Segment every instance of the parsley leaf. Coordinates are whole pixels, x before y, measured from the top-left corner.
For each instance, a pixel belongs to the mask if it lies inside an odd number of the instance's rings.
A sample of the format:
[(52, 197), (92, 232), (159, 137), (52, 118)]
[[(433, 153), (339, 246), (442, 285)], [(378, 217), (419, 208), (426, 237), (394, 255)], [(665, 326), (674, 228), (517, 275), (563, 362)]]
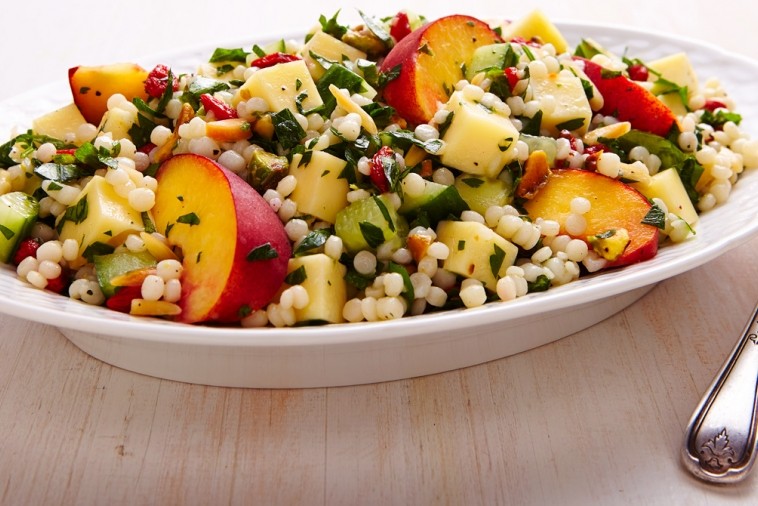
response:
[(246, 259), (248, 261), (257, 261), (273, 259), (279, 256), (277, 250), (272, 247), (269, 241), (254, 248), (247, 254)]
[(234, 48), (230, 49), (222, 48), (216, 48), (209, 61), (210, 63), (223, 62), (236, 62), (245, 63), (248, 53), (241, 48)]
[(286, 108), (281, 111), (271, 115), (274, 130), (278, 140), (284, 149), (290, 149), (298, 145), (302, 139), (306, 136), (306, 133), (289, 109)]

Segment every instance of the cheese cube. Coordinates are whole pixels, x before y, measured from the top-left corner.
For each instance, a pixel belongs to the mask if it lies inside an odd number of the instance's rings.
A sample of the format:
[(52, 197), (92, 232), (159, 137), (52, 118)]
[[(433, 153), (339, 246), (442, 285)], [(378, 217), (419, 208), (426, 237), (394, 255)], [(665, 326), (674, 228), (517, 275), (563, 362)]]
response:
[(673, 213), (685, 220), (688, 224), (693, 225), (698, 221), (698, 215), (696, 210), (690, 199), (677, 170), (673, 168), (670, 168), (659, 172), (650, 177), (648, 181), (632, 184), (632, 186), (649, 199), (658, 198), (664, 202), (669, 212)]
[(315, 32), (308, 42), (303, 47), (300, 53), (314, 79), (317, 80), (326, 72), (321, 64), (311, 56), (311, 53), (330, 61), (341, 62), (347, 60), (354, 62), (359, 59), (364, 59), (367, 57), (366, 53), (356, 48), (345, 43), (334, 37), (319, 30)]
[(347, 162), (331, 154), (321, 151), (313, 151), (310, 160), (306, 163), (301, 164), (302, 154), (294, 154), (290, 167), (289, 173), (295, 176), (297, 183), (295, 190), (291, 193), (290, 198), (297, 203), (298, 213), (309, 214), (330, 223), (334, 223), (338, 212), (348, 205), (347, 195), (349, 188), (348, 180), (340, 176)]
[[(698, 81), (696, 73), (692, 66), (686, 53), (680, 52), (647, 63), (648, 68), (652, 71), (648, 79), (654, 82), (660, 79), (655, 73), (660, 74), (660, 77), (683, 88), (687, 87), (687, 96), (689, 97), (698, 90)], [(669, 84), (654, 84), (651, 91), (659, 97), (675, 114), (680, 116), (687, 113), (685, 106), (680, 97), (679, 93), (663, 93), (671, 89)]]
[(440, 159), (443, 164), (471, 174), (495, 178), (505, 166), (515, 158), (515, 147), (520, 135), (508, 117), (465, 97), (462, 92), (456, 91), (451, 96), (446, 107), (453, 115), (451, 123), (442, 137), (445, 147)]
[(300, 322), (319, 321), (331, 323), (340, 323), (344, 321), (342, 314), (343, 308), (347, 300), (347, 288), (344, 278), (347, 268), (338, 261), (324, 254), (318, 254), (296, 257), (289, 260), (288, 272), (291, 273), (303, 267), (306, 279), (299, 284), (309, 293), (309, 303), (303, 308), (295, 310), (296, 320)]
[(233, 101), (233, 105), (253, 97), (263, 98), (267, 103), (271, 111), (276, 112), (289, 108), (293, 113), (299, 113), (297, 105), (299, 100), (303, 112), (322, 106), (323, 102), (314, 82), (303, 59), (290, 62), (282, 63), (258, 70), (252, 74), (240, 88)]
[(437, 240), (447, 245), (450, 252), (443, 265), (445, 269), (468, 278), (477, 279), (483, 283), (486, 288), (492, 291), (496, 290), (497, 280), (504, 276), (508, 267), (514, 264), (518, 251), (516, 246), (483, 224), (476, 222), (450, 221), (441, 221), (436, 229)]
[(535, 37), (539, 38), (544, 43), (550, 43), (555, 47), (557, 55), (568, 50), (568, 43), (556, 26), (552, 23), (542, 11), (535, 9), (524, 17), (504, 26), (502, 32), (503, 40), (507, 41), (516, 37), (520, 37), (529, 40)]
[(133, 125), (137, 122), (137, 113), (120, 108), (111, 108), (103, 116), (101, 131), (105, 132), (109, 132), (114, 140), (125, 139), (131, 139), (129, 131)]
[(118, 195), (110, 184), (101, 176), (94, 176), (82, 190), (76, 202), (69, 206), (66, 213), (59, 218), (58, 226), (60, 231), (60, 240), (75, 239), (80, 243), (79, 255), (83, 254), (88, 247), (96, 243), (103, 243), (114, 247), (121, 244), (127, 235), (131, 233), (138, 233), (144, 230), (144, 226), (141, 214), (130, 206), (127, 199)]
[(530, 81), (534, 99), (541, 102), (542, 117), (541, 128), (545, 129), (553, 136), (559, 135), (561, 130), (569, 130), (581, 136), (587, 131), (592, 115), (591, 107), (583, 88), (581, 79), (568, 69), (564, 69), (557, 73), (549, 73), (543, 76), (532, 75)]
[(32, 125), (32, 129), (36, 134), (49, 136), (58, 139), (65, 140), (67, 136), (74, 136), (78, 128), (82, 125), (86, 123), (86, 121), (76, 105), (72, 103), (66, 106), (43, 115), (33, 120)]

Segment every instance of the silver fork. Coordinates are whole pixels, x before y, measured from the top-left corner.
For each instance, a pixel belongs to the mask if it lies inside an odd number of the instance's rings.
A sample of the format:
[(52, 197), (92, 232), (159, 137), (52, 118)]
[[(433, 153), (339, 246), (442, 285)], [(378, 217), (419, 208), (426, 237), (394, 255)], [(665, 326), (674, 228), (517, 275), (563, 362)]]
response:
[(738, 342), (694, 412), (685, 433), (682, 457), (685, 467), (699, 479), (716, 483), (733, 483), (744, 479), (752, 468), (756, 455), (758, 423), (758, 306), (757, 304)]

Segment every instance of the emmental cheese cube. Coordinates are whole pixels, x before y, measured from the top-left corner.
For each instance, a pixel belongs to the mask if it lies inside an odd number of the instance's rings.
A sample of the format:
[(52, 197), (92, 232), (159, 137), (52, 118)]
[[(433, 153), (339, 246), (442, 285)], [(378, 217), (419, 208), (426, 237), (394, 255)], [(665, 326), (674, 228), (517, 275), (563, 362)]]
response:
[(653, 175), (646, 182), (635, 183), (631, 185), (649, 199), (658, 198), (662, 200), (670, 213), (674, 213), (684, 220), (690, 225), (694, 225), (698, 220), (698, 214), (688, 195), (677, 170), (673, 168), (669, 168)]
[(303, 112), (318, 108), (323, 102), (304, 60), (297, 60), (292, 62), (282, 63), (258, 70), (252, 74), (240, 88), (233, 102), (234, 106), (241, 101), (256, 97), (260, 97), (266, 101), (271, 111), (278, 112), (285, 109), (289, 109), (294, 113), (298, 113), (298, 101)]
[(295, 309), (296, 322), (317, 322), (340, 323), (344, 321), (342, 311), (347, 299), (347, 288), (344, 278), (347, 268), (338, 261), (324, 254), (318, 254), (296, 257), (289, 260), (288, 272), (291, 273), (301, 268), (303, 269), (305, 278), (300, 284), (307, 292), (309, 296), (309, 303), (303, 308)]
[(536, 37), (544, 43), (550, 43), (555, 47), (557, 55), (568, 50), (568, 44), (565, 38), (558, 29), (547, 17), (541, 10), (535, 9), (524, 17), (504, 26), (502, 32), (503, 40), (508, 41), (516, 37), (520, 37), (529, 40)]
[(101, 176), (94, 176), (82, 190), (77, 201), (69, 207), (58, 223), (60, 240), (75, 239), (80, 245), (79, 254), (82, 255), (86, 249), (96, 243), (103, 243), (114, 247), (120, 245), (129, 233), (139, 233), (144, 230), (144, 226), (141, 214), (130, 206), (127, 199), (117, 194), (111, 185)]
[(359, 59), (364, 59), (367, 57), (366, 53), (354, 47), (349, 45), (330, 35), (319, 30), (315, 32), (306, 44), (302, 48), (300, 53), (314, 79), (318, 81), (325, 72), (324, 67), (311, 55), (315, 55), (324, 59), (340, 63), (346, 60), (353, 62)]
[(568, 69), (564, 69), (556, 73), (549, 73), (543, 76), (532, 76), (530, 80), (534, 99), (541, 102), (542, 118), (541, 127), (554, 136), (559, 135), (562, 130), (568, 130), (580, 136), (586, 133), (592, 116), (592, 110), (584, 91), (581, 79)]
[(302, 159), (302, 154), (294, 154), (288, 174), (294, 175), (297, 180), (296, 189), (291, 193), (289, 198), (296, 202), (299, 213), (312, 215), (319, 219), (334, 224), (338, 212), (348, 205), (347, 195), (349, 188), (349, 183), (344, 177), (340, 177), (348, 162), (323, 151), (313, 151), (307, 163), (300, 163)]
[(515, 148), (519, 137), (519, 133), (508, 117), (464, 96), (462, 92), (456, 91), (451, 96), (445, 108), (453, 115), (449, 126), (442, 137), (445, 147), (440, 159), (443, 164), (470, 174), (486, 176), (494, 178), (500, 173), (504, 166), (514, 159), (516, 152)]
[(480, 280), (489, 291), (496, 291), (497, 280), (504, 276), (508, 267), (514, 264), (518, 251), (516, 246), (483, 224), (477, 222), (449, 221), (442, 221), (437, 228), (437, 240), (447, 245), (450, 253), (443, 265), (444, 269), (468, 278)]
[(679, 93), (672, 89), (672, 85), (662, 82), (656, 83), (661, 79), (673, 83), (683, 89), (686, 88), (686, 94), (688, 98), (698, 91), (698, 81), (696, 73), (692, 66), (686, 53), (680, 52), (647, 63), (647, 67), (651, 70), (648, 80), (655, 82), (651, 91), (677, 115), (682, 116), (688, 112)]
[(65, 140), (69, 137), (74, 137), (78, 128), (87, 122), (75, 104), (72, 103), (66, 106), (43, 115), (33, 120), (32, 125), (32, 129), (36, 134), (49, 136), (61, 140)]

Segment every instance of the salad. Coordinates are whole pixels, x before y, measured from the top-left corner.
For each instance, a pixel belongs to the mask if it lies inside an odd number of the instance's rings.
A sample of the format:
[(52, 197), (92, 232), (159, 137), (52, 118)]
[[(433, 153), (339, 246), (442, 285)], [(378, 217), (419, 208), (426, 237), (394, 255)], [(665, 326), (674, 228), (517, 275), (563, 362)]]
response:
[(655, 257), (659, 248), (694, 237), (699, 215), (725, 202), (743, 170), (758, 167), (758, 143), (741, 131), (737, 106), (716, 78), (701, 82), (684, 52), (649, 61), (614, 53), (588, 38), (571, 47), (554, 24), (538, 10), (514, 22), (493, 23), (461, 14), (430, 20), (406, 10), (383, 19), (361, 13), (361, 25), (343, 26), (338, 15), (324, 16), (303, 40), (216, 50), (191, 73), (173, 69), (169, 61), (149, 69), (130, 62), (76, 67), (69, 70), (72, 103), (33, 120), (31, 129), (13, 134), (0, 148), (0, 262), (12, 265), (20, 278), (34, 286), (118, 311), (185, 322), (275, 327), (385, 320), (512, 299)]

